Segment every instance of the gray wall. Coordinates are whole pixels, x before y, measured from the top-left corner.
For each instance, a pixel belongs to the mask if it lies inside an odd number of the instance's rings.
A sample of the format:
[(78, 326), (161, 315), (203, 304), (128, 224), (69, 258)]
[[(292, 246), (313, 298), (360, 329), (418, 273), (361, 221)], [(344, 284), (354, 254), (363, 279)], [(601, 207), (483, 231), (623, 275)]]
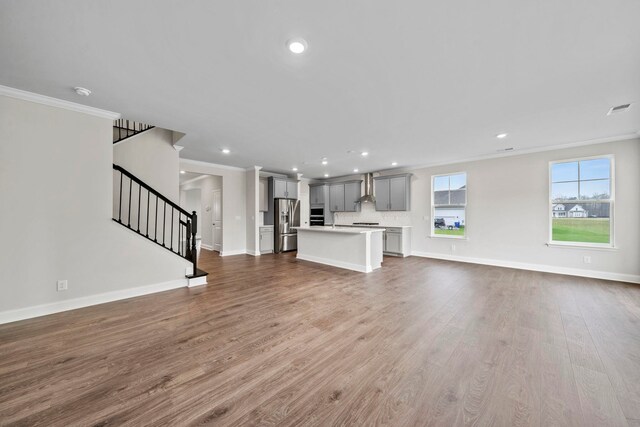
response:
[[(135, 234), (112, 221), (112, 174), (113, 152), (111, 120), (16, 99), (0, 96), (0, 233), (3, 243), (0, 247), (0, 312), (53, 303), (164, 282), (184, 279), (185, 268), (189, 263)], [(57, 279), (68, 279), (69, 291), (56, 292)], [(175, 176), (177, 181), (178, 168), (176, 159)]]

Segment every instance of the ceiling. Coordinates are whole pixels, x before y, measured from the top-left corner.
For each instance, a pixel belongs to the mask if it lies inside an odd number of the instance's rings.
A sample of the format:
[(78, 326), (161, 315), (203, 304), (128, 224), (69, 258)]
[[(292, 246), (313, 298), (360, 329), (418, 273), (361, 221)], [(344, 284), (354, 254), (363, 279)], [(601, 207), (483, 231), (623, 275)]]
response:
[[(391, 168), (392, 160), (405, 167), (489, 156), (504, 148), (515, 147), (513, 152), (631, 134), (640, 131), (640, 2), (636, 0), (579, 1), (465, 0), (454, 2), (414, 0), (297, 1), (130, 1), (69, 0), (62, 2), (7, 0), (0, 2), (0, 84), (122, 113), (124, 117), (183, 132), (181, 157), (241, 167), (257, 165), (276, 172), (290, 172), (295, 165), (305, 177), (332, 176)], [(296, 57), (286, 49), (285, 41), (300, 36), (308, 42), (308, 51)], [(607, 117), (609, 107), (629, 102), (638, 103), (627, 112)], [(71, 88), (81, 85), (94, 91), (90, 98), (78, 97)], [(503, 140), (494, 138), (501, 131), (510, 134)], [(328, 157), (328, 166), (321, 166), (321, 157)], [(231, 154), (222, 154), (220, 148), (230, 148)]]

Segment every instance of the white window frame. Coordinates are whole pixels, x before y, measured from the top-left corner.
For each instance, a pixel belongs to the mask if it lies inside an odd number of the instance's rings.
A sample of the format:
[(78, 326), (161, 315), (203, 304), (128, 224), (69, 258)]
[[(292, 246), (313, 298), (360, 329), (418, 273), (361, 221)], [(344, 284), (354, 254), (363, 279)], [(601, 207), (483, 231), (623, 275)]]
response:
[[(547, 211), (548, 219), (548, 246), (556, 246), (584, 248), (603, 248), (608, 249), (615, 248), (615, 218), (615, 168), (614, 155), (610, 154), (599, 155), (550, 161), (548, 168), (548, 200), (549, 202)], [(552, 166), (556, 164), (576, 162), (588, 160), (600, 159), (605, 158), (609, 159), (610, 165), (610, 198), (607, 200), (610, 204), (609, 221), (610, 219), (610, 243), (604, 243), (574, 242), (562, 241), (557, 241), (553, 240), (553, 210), (552, 187), (553, 183), (552, 178)]]
[[(440, 238), (449, 239), (466, 240), (468, 239), (467, 216), (468, 212), (467, 208), (468, 204), (468, 175), (466, 171), (461, 171), (457, 172), (453, 172), (433, 175), (431, 177), (431, 205), (430, 238)], [(465, 217), (465, 232), (463, 236), (446, 235), (442, 234), (436, 234), (434, 225), (435, 219), (435, 213), (436, 207), (434, 197), (434, 183), (436, 178), (439, 177), (455, 175), (459, 175), (464, 173), (465, 177), (465, 201), (464, 205)]]

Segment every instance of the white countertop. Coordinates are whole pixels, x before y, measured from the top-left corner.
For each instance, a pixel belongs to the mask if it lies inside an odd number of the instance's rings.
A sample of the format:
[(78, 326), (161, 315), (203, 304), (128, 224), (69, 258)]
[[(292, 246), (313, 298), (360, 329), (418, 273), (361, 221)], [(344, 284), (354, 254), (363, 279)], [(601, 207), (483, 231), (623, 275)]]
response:
[(337, 224), (334, 226), (339, 227), (349, 227), (356, 228), (354, 227), (361, 228), (412, 228), (412, 226), (408, 225), (386, 225), (382, 224), (374, 225), (363, 225), (343, 224)]
[(299, 231), (309, 231), (331, 233), (354, 234), (358, 234), (374, 232), (382, 232), (386, 231), (382, 228), (368, 227), (348, 227), (342, 226), (338, 227), (324, 226), (312, 226), (308, 227), (291, 227)]

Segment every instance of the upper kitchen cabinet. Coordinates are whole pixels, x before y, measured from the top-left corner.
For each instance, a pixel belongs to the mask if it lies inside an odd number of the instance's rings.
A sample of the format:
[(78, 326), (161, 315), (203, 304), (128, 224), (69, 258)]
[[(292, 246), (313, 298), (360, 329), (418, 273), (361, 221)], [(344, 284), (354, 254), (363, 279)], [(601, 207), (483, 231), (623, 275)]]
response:
[(329, 187), (330, 211), (333, 212), (340, 212), (344, 211), (345, 202), (344, 195), (344, 184), (331, 184)]
[(361, 196), (361, 181), (357, 181), (353, 182), (349, 182), (344, 184), (344, 196), (345, 200), (344, 207), (344, 211), (349, 212), (353, 212), (358, 211), (360, 204), (359, 200)]
[(310, 205), (323, 205), (325, 202), (325, 193), (327, 186), (326, 184), (318, 184), (314, 185), (310, 185), (309, 189), (309, 193)]
[(361, 181), (351, 181), (347, 182), (330, 184), (329, 186), (330, 212), (353, 212), (359, 210), (359, 200), (361, 196)]
[(411, 174), (405, 174), (401, 175), (374, 177), (374, 192), (376, 200), (376, 210), (381, 211), (406, 211), (410, 210), (410, 184)]
[(282, 178), (271, 177), (272, 184), (273, 198), (283, 198), (298, 199), (298, 184), (296, 180), (290, 180)]

